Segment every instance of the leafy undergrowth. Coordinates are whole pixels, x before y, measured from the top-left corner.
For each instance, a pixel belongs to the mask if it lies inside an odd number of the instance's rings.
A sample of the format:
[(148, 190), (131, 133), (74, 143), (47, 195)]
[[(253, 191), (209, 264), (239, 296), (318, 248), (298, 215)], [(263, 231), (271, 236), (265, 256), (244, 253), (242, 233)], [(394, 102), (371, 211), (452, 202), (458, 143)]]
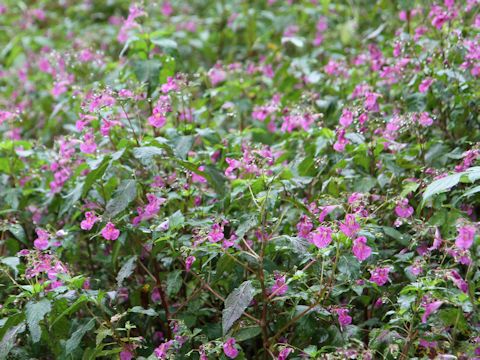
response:
[(0, 8), (0, 358), (21, 359), (203, 359), (480, 359), (478, 202), (480, 194), (479, 135), (480, 18), (478, 1), (332, 1), (326, 0), (210, 1), (204, 0), (131, 3), (127, 1), (25, 1), (7, 0)]

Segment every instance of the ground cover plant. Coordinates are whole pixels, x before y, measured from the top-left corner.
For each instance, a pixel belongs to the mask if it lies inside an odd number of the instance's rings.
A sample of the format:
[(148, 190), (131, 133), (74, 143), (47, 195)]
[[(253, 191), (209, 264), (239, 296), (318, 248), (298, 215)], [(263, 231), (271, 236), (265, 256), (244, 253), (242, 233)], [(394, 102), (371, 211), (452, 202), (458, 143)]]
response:
[(480, 5), (477, 0), (411, 1), (255, 0), (123, 1), (62, 0), (26, 1), (8, 0), (0, 5), (0, 359), (471, 359), (480, 358), (479, 268), (480, 128)]

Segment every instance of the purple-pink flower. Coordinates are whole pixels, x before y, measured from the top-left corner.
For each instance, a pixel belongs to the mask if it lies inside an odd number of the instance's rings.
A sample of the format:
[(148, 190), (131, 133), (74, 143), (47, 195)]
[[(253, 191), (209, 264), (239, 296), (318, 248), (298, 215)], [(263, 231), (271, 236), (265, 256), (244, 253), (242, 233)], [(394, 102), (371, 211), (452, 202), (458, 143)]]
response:
[(424, 93), (428, 91), (428, 90), (432, 84), (434, 80), (431, 78), (426, 78), (420, 83), (419, 87), (419, 91), (420, 93)]
[(235, 346), (236, 342), (234, 338), (228, 338), (223, 345), (223, 349), (225, 354), (228, 358), (233, 359), (237, 357), (239, 353), (238, 349)]
[(370, 271), (371, 274), (370, 281), (375, 282), (378, 286), (382, 286), (387, 283), (389, 279), (388, 276), (390, 271), (390, 267), (378, 267)]
[(372, 250), (367, 244), (367, 238), (363, 236), (356, 238), (353, 243), (352, 250), (352, 251), (355, 256), (359, 261), (363, 261), (370, 257)]
[(46, 231), (42, 229), (38, 228), (36, 231), (37, 237), (34, 241), (34, 247), (39, 250), (46, 250), (49, 246), (49, 242), (50, 234)]
[(119, 237), (120, 233), (120, 231), (119, 230), (115, 228), (115, 226), (112, 222), (108, 222), (101, 232), (102, 236), (107, 240), (115, 240)]
[(348, 309), (344, 308), (340, 308), (335, 310), (336, 314), (337, 314), (339, 323), (342, 328), (352, 323), (352, 317), (348, 315), (349, 311)]
[(428, 303), (427, 303), (422, 306), (425, 308), (425, 311), (423, 315), (422, 316), (422, 323), (426, 323), (429, 316), (434, 312), (440, 308), (440, 306), (444, 303), (441, 301), (436, 301)]
[(80, 226), (82, 230), (87, 230), (85, 231), (91, 230), (94, 225), (99, 219), (93, 212), (89, 211), (85, 213), (85, 219), (81, 222)]
[(346, 236), (351, 238), (360, 230), (360, 226), (356, 221), (355, 215), (353, 214), (347, 214), (345, 217), (345, 221), (339, 225), (340, 229)]
[(413, 207), (409, 205), (408, 199), (403, 199), (398, 202), (397, 201), (397, 206), (395, 208), (395, 212), (398, 217), (402, 218), (406, 218), (410, 217), (413, 213), (414, 211)]
[(326, 227), (320, 227), (315, 230), (315, 231), (311, 233), (311, 237), (310, 242), (311, 242), (316, 246), (319, 248), (324, 248), (328, 246), (332, 241), (332, 231), (330, 228)]
[(456, 239), (455, 244), (458, 248), (464, 250), (468, 250), (473, 244), (473, 243), (475, 236), (476, 229), (472, 226), (470, 226), (466, 225), (459, 228), (458, 233), (458, 235)]

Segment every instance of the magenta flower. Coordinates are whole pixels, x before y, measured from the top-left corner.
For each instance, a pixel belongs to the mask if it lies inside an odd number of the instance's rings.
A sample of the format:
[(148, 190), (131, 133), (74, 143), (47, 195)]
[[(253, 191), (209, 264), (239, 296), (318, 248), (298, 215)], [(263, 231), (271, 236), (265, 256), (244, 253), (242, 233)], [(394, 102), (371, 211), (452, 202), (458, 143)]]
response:
[(319, 248), (324, 248), (328, 246), (332, 241), (332, 231), (330, 228), (326, 227), (319, 227), (310, 235), (312, 235), (310, 240), (313, 244)]
[(284, 295), (288, 290), (288, 285), (286, 285), (286, 277), (284, 274), (283, 276), (277, 273), (274, 275), (275, 279), (275, 283), (270, 290), (271, 295)]
[(84, 153), (89, 154), (94, 153), (97, 147), (96, 143), (95, 142), (94, 136), (92, 132), (89, 132), (84, 135), (84, 142), (80, 144), (80, 150)]
[(209, 231), (208, 237), (209, 241), (215, 243), (220, 241), (224, 239), (224, 235), (223, 230), (224, 232), (223, 226), (220, 224), (213, 224), (213, 225), (210, 232)]
[(119, 230), (115, 228), (115, 226), (112, 222), (108, 222), (101, 232), (102, 236), (107, 240), (115, 240), (119, 237), (120, 233), (120, 231)]
[(367, 237), (362, 236), (355, 239), (352, 247), (352, 251), (355, 256), (359, 261), (363, 261), (367, 259), (371, 254), (372, 253), (372, 249), (367, 245), (366, 246), (367, 241)]
[(429, 316), (434, 312), (440, 308), (443, 303), (442, 301), (433, 301), (435, 302), (428, 303), (423, 305), (425, 309), (425, 311), (423, 315), (422, 316), (422, 323), (426, 323)]
[(455, 244), (458, 248), (464, 250), (468, 250), (473, 244), (474, 239), (476, 230), (473, 226), (467, 226), (460, 227), (458, 231), (458, 235), (456, 239)]
[(39, 250), (46, 250), (49, 246), (49, 242), (50, 234), (46, 231), (42, 229), (38, 228), (37, 230), (36, 228), (37, 239), (34, 240), (34, 247)]
[(433, 120), (430, 116), (428, 112), (422, 112), (418, 120), (421, 126), (426, 127), (430, 126), (433, 124)]
[(462, 292), (467, 293), (468, 293), (468, 285), (467, 283), (456, 270), (451, 270), (449, 274), (450, 277), (453, 282)]
[(292, 348), (285, 347), (287, 348), (282, 349), (279, 353), (277, 360), (286, 360), (290, 354), (291, 352), (292, 354), (293, 350)]
[(352, 238), (360, 229), (360, 225), (356, 222), (356, 219), (354, 214), (347, 214), (345, 217), (345, 222), (340, 224), (339, 226), (341, 231), (348, 237)]
[(154, 352), (155, 356), (159, 359), (166, 359), (168, 352), (168, 351), (173, 344), (174, 344), (174, 340), (170, 340), (164, 343), (163, 343), (154, 350)]
[(155, 128), (160, 128), (166, 125), (166, 119), (167, 121), (165, 114), (160, 112), (158, 109), (154, 108), (153, 110), (153, 114), (148, 119), (149, 124)]
[(378, 267), (370, 271), (371, 274), (370, 281), (375, 282), (378, 286), (382, 286), (388, 282), (388, 276), (390, 271), (390, 267)]
[(339, 120), (340, 125), (346, 128), (347, 127), (348, 127), (352, 124), (353, 120), (353, 114), (350, 110), (346, 109), (343, 109), (342, 114)]
[(335, 309), (336, 315), (337, 313), (339, 323), (342, 328), (352, 323), (352, 317), (348, 315), (349, 311), (349, 310), (345, 308)]
[(408, 199), (403, 199), (398, 202), (396, 207), (395, 208), (395, 212), (398, 217), (403, 218), (407, 218), (409, 217), (413, 214), (414, 210), (412, 206), (409, 206)]
[(428, 91), (428, 90), (432, 84), (434, 80), (431, 78), (426, 78), (420, 83), (419, 87), (419, 91), (420, 93), (424, 93)]
[(194, 256), (188, 256), (185, 262), (185, 268), (188, 273), (190, 271), (193, 264), (196, 259)]
[(85, 213), (85, 220), (82, 221), (80, 225), (81, 229), (86, 231), (91, 230), (94, 225), (99, 219), (93, 212), (89, 211)]
[(299, 223), (296, 226), (298, 232), (298, 236), (302, 237), (303, 238), (308, 238), (311, 231), (313, 227), (313, 225), (311, 221), (307, 216), (303, 215), (301, 215)]
[(365, 95), (364, 108), (368, 111), (378, 111), (379, 109), (379, 107), (377, 103), (377, 100), (380, 96), (380, 94), (375, 93), (371, 92), (367, 92)]
[(237, 357), (239, 353), (238, 349), (235, 346), (236, 342), (234, 338), (229, 338), (223, 345), (223, 349), (225, 354), (228, 358), (233, 359)]

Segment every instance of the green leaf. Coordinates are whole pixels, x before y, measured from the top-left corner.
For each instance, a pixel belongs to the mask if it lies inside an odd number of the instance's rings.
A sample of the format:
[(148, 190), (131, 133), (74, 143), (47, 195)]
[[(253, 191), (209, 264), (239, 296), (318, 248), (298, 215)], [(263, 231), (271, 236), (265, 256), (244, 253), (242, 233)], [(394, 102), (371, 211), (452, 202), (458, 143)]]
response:
[(237, 332), (236, 332), (234, 336), (237, 342), (240, 342), (248, 340), (257, 336), (261, 333), (261, 328), (258, 326), (255, 326), (251, 327), (242, 328)]
[(172, 142), (175, 155), (184, 160), (186, 159), (188, 153), (192, 147), (194, 142), (194, 137), (189, 135), (190, 136), (180, 136), (173, 139)]
[(225, 300), (225, 307), (222, 313), (222, 322), (223, 334), (225, 335), (231, 327), (241, 316), (246, 308), (248, 307), (254, 296), (254, 289), (250, 280), (242, 283), (239, 287), (232, 291)]
[(102, 160), (99, 165), (92, 170), (86, 177), (83, 185), (82, 192), (81, 196), (85, 196), (91, 188), (97, 179), (101, 178), (104, 174), (110, 163), (110, 157), (111, 156), (107, 155)]
[(7, 357), (10, 352), (15, 345), (17, 335), (24, 332), (25, 330), (25, 325), (23, 322), (19, 324), (14, 326), (7, 330), (0, 343), (0, 360), (8, 359), (7, 358)]
[(69, 315), (76, 311), (84, 302), (88, 301), (88, 297), (85, 295), (81, 295), (75, 302), (66, 309), (57, 317), (55, 319), (51, 324), (50, 327), (51, 328), (60, 320), (65, 316)]
[(15, 275), (15, 277), (17, 276), (18, 272), (17, 266), (20, 264), (20, 259), (17, 257), (5, 257), (0, 260), (0, 262), (10, 267), (14, 271)]
[(76, 350), (85, 334), (94, 328), (95, 323), (95, 319), (92, 319), (86, 323), (78, 328), (66, 342), (65, 347), (66, 354), (69, 354)]
[(16, 223), (11, 223), (13, 224), (9, 224), (7, 229), (8, 229), (16, 239), (25, 244), (27, 244), (27, 240), (25, 232), (23, 228), (20, 224)]
[(116, 277), (118, 287), (121, 287), (124, 280), (132, 274), (136, 266), (136, 264), (137, 256), (132, 256), (121, 268)]
[(28, 302), (25, 308), (26, 319), (30, 333), (32, 338), (32, 342), (35, 343), (39, 341), (41, 337), (41, 329), (39, 324), (43, 319), (45, 315), (51, 311), (51, 302), (47, 299), (43, 299), (38, 302)]
[(139, 60), (134, 62), (133, 66), (134, 72), (137, 78), (141, 82), (148, 83), (148, 93), (149, 97), (153, 90), (158, 86), (160, 70), (163, 64), (158, 60), (149, 59), (147, 60)]
[(167, 293), (169, 296), (176, 295), (180, 289), (182, 285), (182, 281), (181, 277), (182, 271), (180, 270), (176, 270), (169, 273), (167, 277)]
[(110, 218), (115, 216), (126, 209), (129, 204), (135, 199), (137, 194), (136, 187), (136, 180), (123, 180), (120, 184), (118, 188), (115, 192), (113, 196), (108, 202), (106, 206), (106, 210), (103, 217)]
[(136, 306), (132, 308), (128, 310), (128, 311), (132, 313), (136, 313), (143, 314), (149, 316), (158, 316), (158, 314), (155, 310), (151, 308), (145, 309), (143, 307), (139, 306)]

